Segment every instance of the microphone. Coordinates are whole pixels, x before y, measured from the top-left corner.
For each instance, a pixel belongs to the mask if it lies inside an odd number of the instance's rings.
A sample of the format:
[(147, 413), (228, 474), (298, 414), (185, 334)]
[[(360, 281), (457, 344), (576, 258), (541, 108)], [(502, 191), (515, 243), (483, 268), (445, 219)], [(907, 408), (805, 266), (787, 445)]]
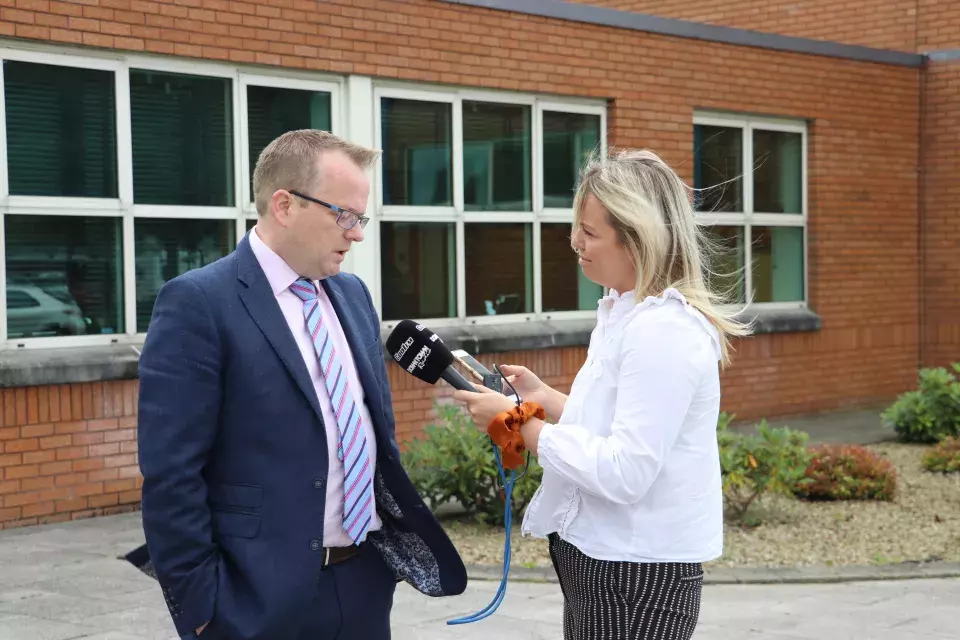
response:
[(458, 371), (453, 366), (455, 359), (453, 353), (442, 341), (439, 336), (424, 326), (411, 320), (402, 320), (391, 333), (386, 342), (386, 349), (398, 364), (409, 373), (433, 386), (441, 378), (457, 390), (476, 392), (476, 388)]

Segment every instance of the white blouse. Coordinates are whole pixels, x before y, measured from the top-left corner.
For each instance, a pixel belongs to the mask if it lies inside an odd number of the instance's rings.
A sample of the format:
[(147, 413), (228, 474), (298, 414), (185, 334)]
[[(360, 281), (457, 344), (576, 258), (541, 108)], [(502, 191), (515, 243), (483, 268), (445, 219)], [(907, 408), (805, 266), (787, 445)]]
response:
[(592, 334), (586, 361), (576, 377), (558, 424), (546, 424), (539, 435), (538, 454), (544, 478), (523, 517), (522, 534), (542, 538), (554, 532), (589, 556), (601, 560), (644, 562), (705, 562), (721, 556), (723, 545), (722, 489), (716, 429), (720, 402), (719, 361), (721, 356), (719, 336), (712, 324), (673, 288), (659, 297), (648, 297), (638, 304), (632, 293), (608, 296), (599, 301), (598, 322)]

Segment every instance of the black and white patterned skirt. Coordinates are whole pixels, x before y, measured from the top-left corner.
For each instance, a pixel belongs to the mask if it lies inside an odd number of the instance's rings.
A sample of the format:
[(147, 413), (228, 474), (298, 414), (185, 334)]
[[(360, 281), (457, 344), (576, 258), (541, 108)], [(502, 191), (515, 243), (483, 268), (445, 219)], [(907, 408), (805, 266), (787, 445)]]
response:
[(575, 546), (563, 540), (555, 533), (549, 536), (550, 553), (564, 597), (563, 627), (565, 640), (689, 640), (693, 635), (699, 616), (703, 571), (701, 563), (638, 563), (622, 561), (604, 561), (588, 557)]

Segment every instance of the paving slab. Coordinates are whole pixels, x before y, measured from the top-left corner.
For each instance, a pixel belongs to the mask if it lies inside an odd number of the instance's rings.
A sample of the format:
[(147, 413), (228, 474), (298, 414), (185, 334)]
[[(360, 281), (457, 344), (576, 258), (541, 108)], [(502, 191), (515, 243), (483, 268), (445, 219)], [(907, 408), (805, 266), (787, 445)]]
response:
[[(0, 532), (0, 640), (175, 640), (176, 634), (157, 583), (116, 557), (144, 542), (138, 513)], [(854, 640), (956, 640), (960, 606), (960, 578), (916, 579), (809, 584), (707, 584), (704, 589), (701, 616), (695, 640)], [(462, 597), (437, 599), (425, 597), (404, 584), (398, 589), (393, 614), (394, 640), (486, 640), (503, 635), (516, 640), (562, 639), (562, 597), (555, 582), (510, 582), (504, 604), (490, 617), (474, 624), (447, 626), (446, 621), (481, 610), (491, 599), (500, 583), (473, 579)]]

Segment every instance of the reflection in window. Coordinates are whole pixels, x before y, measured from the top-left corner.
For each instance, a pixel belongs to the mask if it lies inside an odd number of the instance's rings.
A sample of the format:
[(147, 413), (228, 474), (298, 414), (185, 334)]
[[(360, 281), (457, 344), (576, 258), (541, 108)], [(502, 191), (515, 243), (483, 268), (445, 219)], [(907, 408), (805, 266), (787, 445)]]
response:
[(6, 215), (4, 219), (4, 238), (6, 255), (7, 335), (10, 339), (37, 337), (112, 334), (124, 331), (121, 242), (122, 238), (121, 218), (102, 217)]
[(381, 253), (383, 320), (395, 320), (413, 318), (430, 318), (455, 317), (457, 300), (456, 290), (455, 227), (454, 223), (429, 223), (383, 222), (381, 226)]
[(464, 206), (467, 211), (531, 211), (531, 109), (527, 106), (464, 101), (463, 106), (463, 164)]
[(440, 206), (452, 206), (452, 124), (450, 104), (387, 98), (381, 98), (383, 205)]
[(466, 315), (470, 316), (533, 313), (533, 259), (532, 224), (465, 224)]
[(549, 208), (572, 208), (574, 193), (580, 169), (588, 155), (596, 148), (600, 140), (600, 117), (595, 115), (551, 112), (545, 111), (543, 115), (543, 177), (544, 207)]
[(235, 222), (231, 220), (186, 220), (136, 219), (134, 230), (135, 244), (137, 332), (147, 332), (157, 294), (165, 282), (185, 272), (208, 264), (228, 254), (234, 247), (233, 241)]
[(4, 60), (3, 65), (10, 195), (63, 196), (97, 198), (118, 198), (115, 96), (114, 72)]
[(694, 186), (697, 190), (695, 202), (697, 211), (728, 212), (743, 212), (742, 186), (743, 160), (742, 129), (734, 127), (721, 127), (702, 125), (694, 125)]
[(754, 146), (754, 211), (760, 213), (786, 213), (799, 214), (803, 212), (802, 193), (802, 137), (800, 133), (795, 133), (761, 130), (755, 130), (753, 134)]
[(736, 226), (712, 226), (703, 229), (708, 241), (704, 257), (705, 277), (708, 287), (716, 294), (722, 297), (724, 303), (732, 304), (745, 302), (744, 291), (746, 275), (743, 268), (745, 256), (744, 237), (744, 228)]
[(754, 226), (752, 230), (752, 265), (754, 302), (789, 302), (802, 301), (804, 297), (804, 260), (803, 227), (786, 227)]
[(542, 311), (547, 312), (582, 310), (596, 310), (598, 301), (603, 295), (603, 287), (584, 276), (571, 247), (571, 224), (543, 223), (541, 227), (541, 257)]
[(251, 199), (253, 199), (252, 180), (253, 172), (260, 154), (267, 145), (282, 134), (293, 130), (310, 129), (331, 130), (331, 98), (330, 93), (250, 85), (247, 89), (247, 108), (249, 139), (249, 175)]
[(209, 206), (234, 206), (233, 131), (231, 82), (228, 78), (194, 76), (132, 69), (130, 73), (130, 87), (134, 199), (137, 204)]

